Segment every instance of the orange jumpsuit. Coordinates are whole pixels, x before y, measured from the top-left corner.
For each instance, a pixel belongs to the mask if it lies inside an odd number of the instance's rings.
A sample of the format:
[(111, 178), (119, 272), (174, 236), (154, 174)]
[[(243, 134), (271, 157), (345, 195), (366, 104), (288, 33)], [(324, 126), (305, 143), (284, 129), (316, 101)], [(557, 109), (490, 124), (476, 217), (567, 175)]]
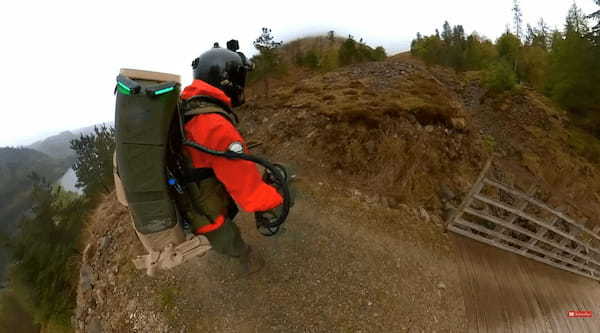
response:
[[(283, 198), (276, 189), (264, 182), (255, 163), (238, 159), (229, 159), (208, 154), (191, 147), (184, 147), (191, 158), (194, 168), (208, 168), (212, 169), (218, 181), (222, 183), (227, 192), (239, 207), (246, 212), (255, 212), (271, 210), (283, 203)], [(247, 148), (242, 137), (232, 122), (223, 115), (216, 113), (196, 115), (187, 121), (184, 128), (187, 139), (213, 150), (226, 151), (232, 143), (239, 142), (247, 153)], [(194, 80), (192, 84), (186, 87), (181, 94), (181, 98), (184, 102), (196, 96), (206, 96), (216, 99), (229, 106), (231, 105), (230, 99), (220, 90), (200, 80)], [(239, 232), (233, 222), (225, 222), (225, 216), (219, 216), (211, 225), (196, 229), (196, 233), (205, 233), (210, 240), (211, 234), (218, 233), (226, 225), (230, 225), (224, 229), (235, 228), (227, 238), (239, 238)]]

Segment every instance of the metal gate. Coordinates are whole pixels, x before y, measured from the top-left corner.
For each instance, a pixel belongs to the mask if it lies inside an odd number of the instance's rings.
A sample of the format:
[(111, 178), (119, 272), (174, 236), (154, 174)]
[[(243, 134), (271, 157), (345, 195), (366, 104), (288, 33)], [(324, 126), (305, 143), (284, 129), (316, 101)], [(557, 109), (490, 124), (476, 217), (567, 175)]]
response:
[(591, 229), (532, 197), (533, 189), (526, 194), (488, 177), (487, 173), (491, 165), (491, 159), (487, 163), (475, 184), (463, 201), (446, 222), (446, 228), (456, 233), (546, 264), (600, 281), (600, 225)]

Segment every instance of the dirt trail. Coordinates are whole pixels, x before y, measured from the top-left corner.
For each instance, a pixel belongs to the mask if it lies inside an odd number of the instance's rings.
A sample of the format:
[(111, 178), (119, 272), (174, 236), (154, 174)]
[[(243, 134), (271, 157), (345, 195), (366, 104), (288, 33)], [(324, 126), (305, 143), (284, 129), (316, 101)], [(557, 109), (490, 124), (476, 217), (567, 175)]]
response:
[[(214, 253), (187, 266), (169, 272), (167, 279), (151, 281), (152, 288), (177, 288), (176, 295), (169, 316), (174, 316), (174, 323), (179, 324), (186, 319), (184, 331), (237, 332), (432, 332), (440, 331), (459, 332), (465, 328), (464, 312), (455, 261), (448, 240), (439, 234), (439, 227), (418, 217), (411, 211), (384, 211), (373, 214), (372, 209), (358, 198), (343, 198), (325, 184), (316, 188), (301, 186), (302, 193), (284, 232), (273, 239), (263, 238), (254, 230), (252, 216), (246, 215), (238, 221), (246, 239), (266, 258), (267, 266), (254, 276), (237, 278), (238, 269), (236, 261), (226, 259)], [(435, 246), (431, 245), (429, 238), (440, 238)]]
[[(453, 241), (460, 254), (459, 268), (464, 295), (469, 332), (476, 332), (591, 332), (600, 332), (599, 304), (600, 290), (597, 282), (489, 246), (463, 237), (452, 235)], [(568, 311), (593, 311), (593, 318), (568, 318)]]
[[(452, 234), (442, 234), (437, 216), (405, 206), (395, 209), (380, 207), (359, 192), (349, 196), (341, 187), (317, 181), (313, 183), (299, 182), (300, 195), (285, 230), (273, 238), (265, 238), (256, 233), (251, 214), (243, 214), (237, 221), (246, 240), (268, 261), (264, 269), (253, 275), (241, 277), (237, 260), (225, 258), (211, 251), (206, 256), (152, 278), (132, 269), (129, 257), (144, 252), (131, 232), (128, 217), (113, 199), (103, 203), (98, 212), (109, 219), (102, 232), (112, 239), (102, 252), (97, 250), (94, 271), (101, 282), (98, 286), (107, 286), (101, 303), (94, 298), (86, 332), (437, 332), (594, 332), (599, 323), (597, 318), (572, 319), (566, 316), (569, 310), (590, 310), (597, 314), (600, 309), (594, 300), (600, 297), (597, 283)], [(113, 282), (105, 270), (115, 266), (119, 268)], [(102, 237), (97, 246), (102, 247)]]

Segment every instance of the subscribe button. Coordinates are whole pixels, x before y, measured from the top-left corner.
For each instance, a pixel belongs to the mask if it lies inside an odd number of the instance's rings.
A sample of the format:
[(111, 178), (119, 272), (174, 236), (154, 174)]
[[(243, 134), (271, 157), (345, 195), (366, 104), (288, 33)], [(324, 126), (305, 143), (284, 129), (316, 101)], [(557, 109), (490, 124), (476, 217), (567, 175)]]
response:
[(592, 316), (592, 311), (569, 311), (568, 313), (568, 317), (577, 318), (591, 318)]

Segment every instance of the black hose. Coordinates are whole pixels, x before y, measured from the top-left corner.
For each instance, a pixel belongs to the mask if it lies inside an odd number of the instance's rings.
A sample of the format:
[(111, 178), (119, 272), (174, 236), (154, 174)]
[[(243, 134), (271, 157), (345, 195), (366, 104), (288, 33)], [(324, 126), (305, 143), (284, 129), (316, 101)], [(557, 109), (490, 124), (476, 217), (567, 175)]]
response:
[(283, 200), (281, 215), (273, 222), (260, 225), (257, 224), (257, 228), (263, 227), (269, 231), (268, 233), (260, 233), (266, 236), (273, 236), (279, 231), (279, 227), (285, 222), (289, 213), (291, 202), (291, 197), (285, 174), (285, 171), (278, 170), (277, 166), (259, 157), (242, 153), (238, 153), (231, 151), (218, 151), (210, 149), (195, 142), (184, 139), (182, 143), (184, 145), (192, 147), (198, 150), (211, 155), (232, 159), (240, 159), (250, 161), (261, 165), (271, 172), (271, 173), (275, 178), (279, 190), (282, 192)]

